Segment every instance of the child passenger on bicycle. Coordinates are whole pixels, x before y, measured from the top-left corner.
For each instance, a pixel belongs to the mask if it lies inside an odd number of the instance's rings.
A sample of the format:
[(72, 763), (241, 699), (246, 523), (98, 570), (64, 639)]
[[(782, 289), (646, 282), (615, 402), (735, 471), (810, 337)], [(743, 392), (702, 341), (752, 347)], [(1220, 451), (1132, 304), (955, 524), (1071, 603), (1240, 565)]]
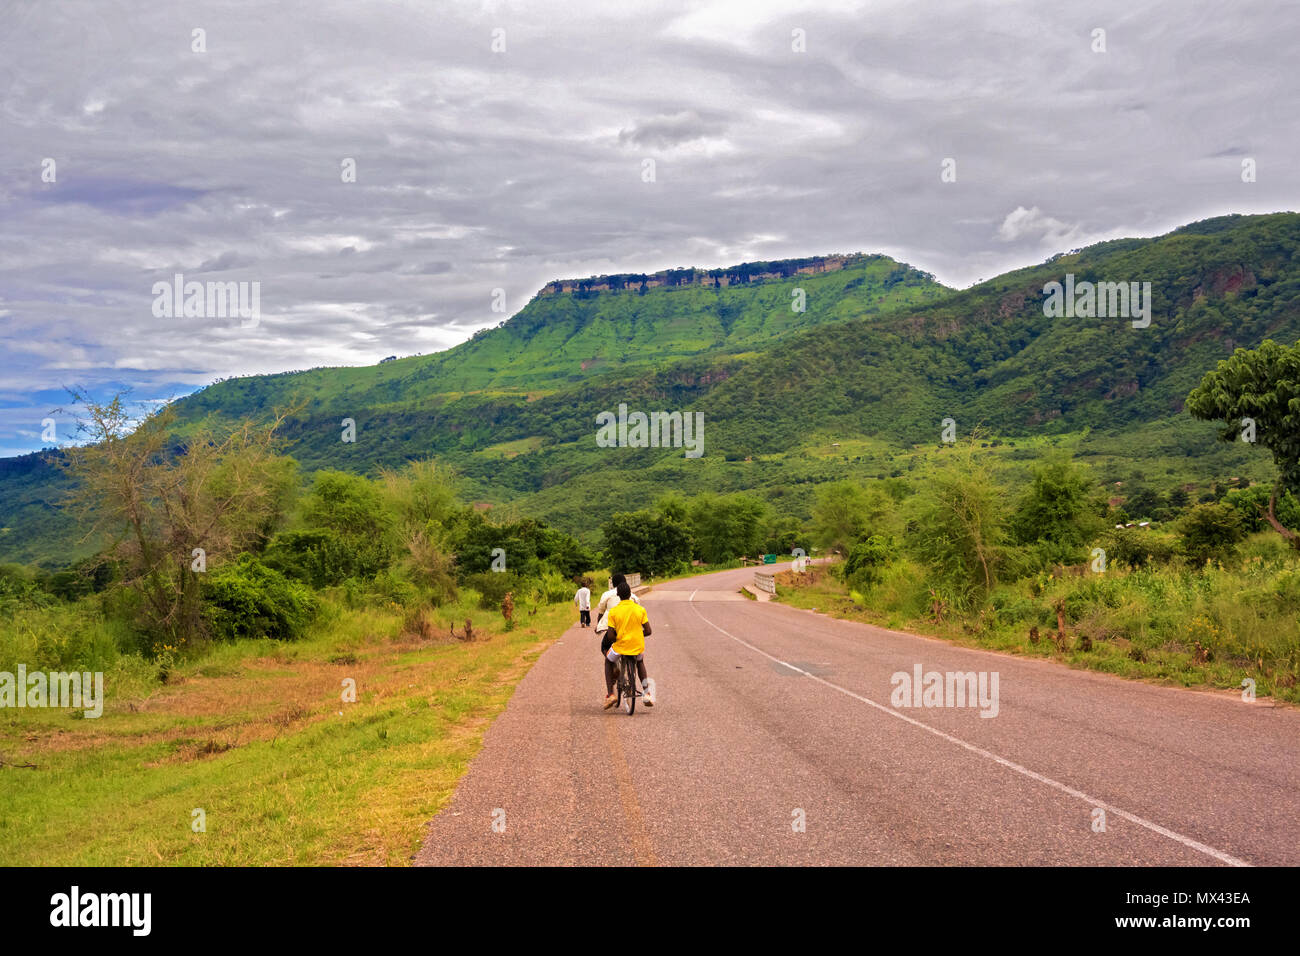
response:
[(624, 580), (617, 585), (618, 603), (609, 610), (606, 618), (609, 630), (617, 635), (605, 655), (605, 680), (607, 692), (603, 708), (608, 709), (617, 703), (617, 696), (614, 692), (614, 684), (617, 674), (617, 666), (620, 656), (635, 656), (638, 675), (644, 690), (643, 701), (646, 706), (654, 706), (653, 682), (649, 679), (644, 661), (645, 638), (652, 633), (647, 613), (642, 605), (630, 599), (632, 595), (630, 586)]

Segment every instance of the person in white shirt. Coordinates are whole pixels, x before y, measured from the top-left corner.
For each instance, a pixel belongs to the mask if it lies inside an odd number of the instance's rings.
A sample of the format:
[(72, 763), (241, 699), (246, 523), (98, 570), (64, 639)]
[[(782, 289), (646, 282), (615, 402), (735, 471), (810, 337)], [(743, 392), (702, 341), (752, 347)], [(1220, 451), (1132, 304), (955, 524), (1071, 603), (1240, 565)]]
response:
[(585, 628), (591, 624), (590, 608), (591, 592), (584, 578), (579, 582), (579, 587), (574, 596), (574, 602), (579, 610), (580, 626)]
[[(617, 637), (615, 630), (608, 627), (608, 612), (620, 602), (618, 587), (626, 584), (625, 576), (619, 572), (611, 576), (609, 590), (603, 593), (596, 609), (596, 619), (595, 632), (602, 637), (601, 643), (602, 667), (606, 656)], [(646, 695), (646, 703), (650, 705), (654, 704), (653, 682), (646, 684), (645, 679), (644, 663), (638, 665), (639, 676), (643, 678), (643, 689)], [(635, 594), (630, 594), (628, 599), (638, 604), (642, 603)]]

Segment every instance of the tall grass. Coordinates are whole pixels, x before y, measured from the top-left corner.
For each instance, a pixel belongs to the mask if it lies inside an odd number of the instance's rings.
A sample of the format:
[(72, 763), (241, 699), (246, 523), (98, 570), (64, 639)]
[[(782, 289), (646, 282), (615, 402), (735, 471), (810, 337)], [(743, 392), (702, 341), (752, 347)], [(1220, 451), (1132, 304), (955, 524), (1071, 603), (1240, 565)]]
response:
[[(1269, 531), (1247, 541), (1233, 564), (1207, 563), (1203, 568), (1175, 562), (1135, 569), (1112, 565), (1102, 573), (1053, 575), (1048, 571), (997, 586), (984, 606), (960, 614), (944, 601), (942, 589), (931, 582), (925, 568), (903, 555), (890, 562), (875, 585), (852, 591), (832, 573), (813, 577), (781, 576), (780, 599), (842, 616), (963, 640), (1018, 653), (1059, 655), (1076, 665), (1123, 674), (1240, 689), (1245, 678), (1255, 681), (1257, 692), (1300, 703), (1300, 558)], [(1064, 640), (1057, 640), (1058, 607), (1064, 612)]]

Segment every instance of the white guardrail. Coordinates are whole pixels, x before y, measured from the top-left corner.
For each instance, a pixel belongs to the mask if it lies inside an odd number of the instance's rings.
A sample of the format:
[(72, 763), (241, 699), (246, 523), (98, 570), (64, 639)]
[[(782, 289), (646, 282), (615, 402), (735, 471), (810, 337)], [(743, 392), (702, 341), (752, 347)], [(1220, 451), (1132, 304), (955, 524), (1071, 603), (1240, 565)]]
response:
[(625, 574), (626, 581), (630, 588), (635, 588), (641, 586), (641, 575), (638, 573)]
[(754, 583), (757, 588), (771, 594), (776, 594), (775, 577), (774, 573), (756, 571), (754, 575)]

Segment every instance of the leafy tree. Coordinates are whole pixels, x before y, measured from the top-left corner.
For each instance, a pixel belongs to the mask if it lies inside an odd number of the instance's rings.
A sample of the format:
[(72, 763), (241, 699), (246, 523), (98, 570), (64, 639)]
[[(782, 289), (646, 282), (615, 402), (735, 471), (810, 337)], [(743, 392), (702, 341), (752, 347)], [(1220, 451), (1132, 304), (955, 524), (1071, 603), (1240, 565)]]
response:
[(930, 569), (937, 583), (950, 597), (954, 606), (961, 608), (982, 601), (995, 587), (999, 565), (1004, 561), (1005, 511), (1000, 495), (1000, 489), (988, 463), (972, 445), (966, 444), (947, 449), (917, 495), (913, 520), (909, 524), (909, 543), (916, 554)]
[(867, 534), (892, 527), (894, 523), (894, 502), (882, 489), (874, 485), (868, 488), (852, 482), (840, 482), (820, 487), (812, 513), (814, 539), (820, 546), (847, 554), (854, 542)]
[(248, 419), (222, 426), (205, 423), (190, 431), (179, 445), (171, 430), (176, 418), (169, 407), (137, 419), (119, 394), (102, 404), (75, 390), (73, 399), (82, 411), (81, 430), (88, 443), (66, 450), (66, 462), (78, 484), (73, 499), (89, 523), (89, 536), (105, 535), (123, 573), (118, 586), (134, 592), (141, 625), (162, 643), (178, 646), (205, 634), (200, 584), (208, 565), (219, 566), (222, 559), (262, 546), (269, 531), (280, 519), (297, 482), (295, 462), (277, 455), (276, 431), (287, 413), (279, 413), (269, 424), (259, 425)]
[(878, 583), (882, 576), (883, 571), (893, 559), (897, 550), (894, 544), (889, 538), (879, 535), (872, 535), (854, 544), (844, 564), (845, 579), (860, 590), (864, 590)]
[(694, 540), (689, 527), (684, 523), (667, 516), (646, 510), (634, 512), (623, 512), (614, 514), (602, 528), (603, 549), (611, 570), (659, 575), (664, 574), (690, 561), (694, 546)]
[(493, 571), (494, 551), (499, 548), (504, 554), (506, 570), (518, 572), (524, 578), (535, 578), (544, 575), (548, 569), (570, 578), (592, 567), (596, 558), (574, 538), (533, 519), (493, 524), (480, 512), (466, 510), (454, 526), (449, 539), (456, 554), (459, 572), (464, 575)]
[(657, 512), (675, 520), (685, 522), (689, 520), (690, 501), (684, 496), (676, 492), (669, 492), (656, 500), (654, 507)]
[(370, 578), (392, 562), (395, 550), (394, 519), (386, 509), (379, 487), (362, 476), (334, 470), (318, 471), (302, 509), (302, 522), (309, 529), (330, 532), (337, 545), (335, 551), (337, 572), (344, 577)]
[(1168, 513), (1168, 502), (1164, 496), (1150, 489), (1142, 488), (1132, 492), (1125, 501), (1123, 507), (1126, 514), (1136, 519), (1164, 520)]
[(704, 562), (714, 564), (742, 556), (757, 553), (762, 540), (766, 506), (760, 499), (745, 495), (721, 497), (707, 494), (694, 498), (689, 507), (689, 522), (695, 545), (695, 551)]
[(436, 606), (454, 599), (457, 593), (455, 557), (450, 550), (450, 524), (461, 511), (455, 492), (455, 477), (450, 469), (433, 461), (420, 461), (411, 464), (401, 471), (381, 470), (380, 477), (387, 506), (396, 519), (397, 534), (404, 551), (403, 564), (409, 577), (429, 592)]
[(1169, 536), (1151, 529), (1127, 528), (1115, 528), (1108, 531), (1103, 539), (1103, 546), (1110, 563), (1135, 568), (1142, 568), (1152, 564), (1165, 565), (1175, 557), (1176, 542)]
[(810, 552), (811, 540), (798, 519), (792, 516), (782, 515), (770, 519), (764, 532), (763, 552), (781, 555), (792, 555), (795, 548), (801, 548), (806, 555)]
[(1077, 563), (1084, 548), (1095, 534), (1102, 530), (1105, 521), (1099, 516), (1104, 504), (1100, 499), (1098, 487), (1086, 467), (1072, 462), (1067, 456), (1055, 455), (1033, 469), (1029, 488), (1021, 499), (1009, 522), (1009, 528), (1016, 542), (1027, 545), (1039, 545), (1047, 560), (1065, 563)]
[(1227, 561), (1235, 555), (1237, 545), (1245, 536), (1242, 518), (1237, 510), (1225, 504), (1201, 504), (1192, 509), (1179, 524), (1180, 544), (1183, 552), (1193, 563), (1202, 564), (1208, 560)]
[(224, 639), (264, 637), (283, 640), (298, 638), (317, 608), (315, 596), (307, 587), (284, 576), (248, 553), (235, 562), (227, 564), (209, 573), (203, 581), (204, 606), (203, 615), (213, 636)]
[(1269, 339), (1253, 350), (1238, 348), (1230, 358), (1219, 362), (1188, 395), (1185, 408), (1197, 419), (1221, 421), (1220, 439), (1228, 442), (1241, 440), (1246, 418), (1253, 421), (1256, 441), (1271, 452), (1278, 472), (1263, 518), (1295, 548), (1300, 549), (1300, 533), (1282, 523), (1276, 513), (1277, 500), (1282, 493), (1300, 494), (1300, 346), (1283, 346)]
[[(1237, 510), (1242, 518), (1243, 527), (1249, 534), (1260, 530), (1265, 526), (1264, 514), (1267, 509), (1270, 492), (1269, 488), (1263, 485), (1253, 485), (1248, 488), (1231, 490), (1221, 497), (1223, 503)], [(1300, 527), (1300, 502), (1289, 491), (1278, 498), (1275, 511), (1279, 521), (1286, 527)]]

